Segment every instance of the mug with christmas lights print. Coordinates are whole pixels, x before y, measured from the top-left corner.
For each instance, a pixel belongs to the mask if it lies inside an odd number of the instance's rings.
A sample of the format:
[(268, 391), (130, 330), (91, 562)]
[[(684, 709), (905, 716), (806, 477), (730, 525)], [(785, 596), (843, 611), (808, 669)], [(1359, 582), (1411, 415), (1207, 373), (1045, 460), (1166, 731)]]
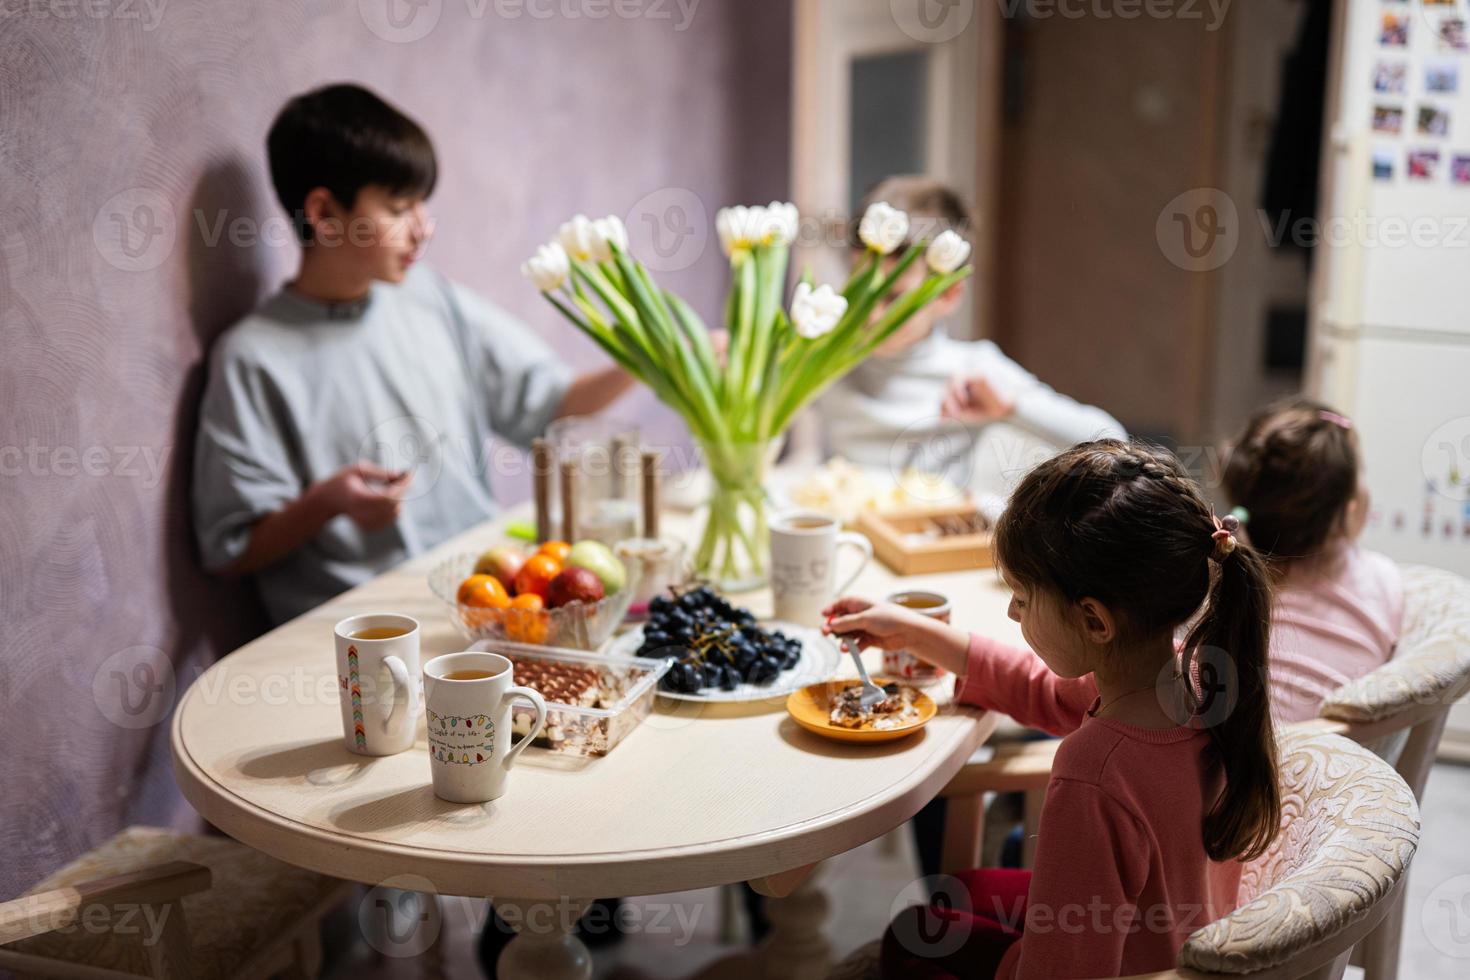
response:
[[(538, 736), (546, 720), (546, 705), (540, 694), (530, 688), (513, 685), (513, 665), (509, 659), (494, 653), (464, 652), (437, 656), (424, 665), (424, 686), (432, 782), (435, 796), (454, 803), (481, 803), (493, 800), (504, 794), (508, 772), (521, 751)], [(518, 697), (529, 700), (537, 713), (532, 728), (515, 745), (511, 745), (511, 702)]]

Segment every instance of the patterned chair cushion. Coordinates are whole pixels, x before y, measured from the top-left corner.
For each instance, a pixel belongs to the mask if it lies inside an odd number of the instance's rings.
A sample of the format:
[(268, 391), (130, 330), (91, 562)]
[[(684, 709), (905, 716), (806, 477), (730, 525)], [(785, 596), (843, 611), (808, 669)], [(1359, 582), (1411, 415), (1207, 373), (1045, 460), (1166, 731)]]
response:
[[(165, 829), (136, 826), (127, 829), (34, 886), (27, 895), (76, 884), (174, 860), (194, 862), (212, 869), (212, 888), (181, 899), (194, 960), (191, 978), (210, 980), (231, 976), (255, 953), (301, 925), (302, 917), (342, 886), (341, 881), (288, 865), (230, 840), (184, 834)], [(146, 975), (150, 967), (143, 941), (151, 931), (140, 913), (127, 931), (119, 919), (117, 931), (89, 929), (78, 923), (68, 930), (41, 934), (6, 946), (8, 950)]]
[(1333, 692), (1319, 709), (1322, 717), (1356, 724), (1381, 720), (1415, 705), (1442, 703), (1459, 693), (1470, 677), (1470, 581), (1443, 570), (1420, 566), (1403, 566), (1405, 603), (1403, 631), (1396, 656), (1389, 663)]
[(1287, 731), (1281, 733), (1282, 831), (1267, 853), (1244, 869), (1238, 910), (1193, 933), (1180, 951), (1179, 964), (1204, 971), (1237, 974), (1275, 967), (1308, 947), (1339, 933), (1387, 895), (1407, 870), (1419, 842), (1419, 810), (1410, 789), (1389, 766), (1366, 749), (1338, 735)]

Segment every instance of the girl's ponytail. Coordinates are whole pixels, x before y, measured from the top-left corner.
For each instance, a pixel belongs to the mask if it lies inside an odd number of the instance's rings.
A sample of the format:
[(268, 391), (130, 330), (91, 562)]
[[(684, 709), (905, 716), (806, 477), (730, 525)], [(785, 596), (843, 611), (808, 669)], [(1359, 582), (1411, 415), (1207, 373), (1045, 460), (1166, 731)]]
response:
[(1275, 743), (1270, 715), (1267, 670), (1270, 621), (1270, 585), (1262, 557), (1232, 535), (1238, 523), (1229, 518), (1217, 519), (1184, 466), (1167, 450), (1136, 443), (1101, 440), (1074, 446), (1035, 467), (1019, 483), (995, 529), (996, 560), (1014, 580), (1044, 588), (1070, 603), (1090, 597), (1116, 611), (1123, 647), (1136, 642), (1150, 649), (1169, 647), (1180, 625), (1194, 621), (1182, 651), (1184, 687), (1193, 702), (1187, 715), (1208, 729), (1227, 785), (1203, 820), (1202, 831), (1207, 855), (1216, 860), (1256, 857), (1278, 833), (1280, 810)]
[[(1226, 777), (1225, 788), (1202, 822), (1206, 853), (1214, 860), (1251, 860), (1265, 851), (1280, 829), (1280, 806), (1276, 744), (1271, 716), (1268, 677), (1270, 583), (1264, 562), (1254, 550), (1240, 543), (1230, 550), (1217, 549), (1218, 571), (1203, 614), (1189, 633), (1183, 648), (1184, 675), (1194, 692), (1200, 718), (1207, 724)], [(1233, 685), (1217, 676), (1222, 663), (1233, 664)]]

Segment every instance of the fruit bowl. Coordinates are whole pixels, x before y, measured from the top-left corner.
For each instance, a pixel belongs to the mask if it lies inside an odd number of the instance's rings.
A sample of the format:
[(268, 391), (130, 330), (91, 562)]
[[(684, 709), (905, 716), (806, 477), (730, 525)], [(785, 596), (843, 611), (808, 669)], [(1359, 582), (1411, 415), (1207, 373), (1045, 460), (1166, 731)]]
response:
[(433, 593), (451, 608), (450, 618), (465, 636), (475, 640), (507, 641), (591, 651), (600, 647), (623, 621), (631, 602), (633, 590), (626, 586), (596, 602), (575, 601), (559, 607), (537, 610), (510, 608), (488, 608), (462, 604), (457, 599), (459, 585), (473, 572), (479, 556), (474, 553), (464, 553), (445, 559), (431, 570), (427, 580)]

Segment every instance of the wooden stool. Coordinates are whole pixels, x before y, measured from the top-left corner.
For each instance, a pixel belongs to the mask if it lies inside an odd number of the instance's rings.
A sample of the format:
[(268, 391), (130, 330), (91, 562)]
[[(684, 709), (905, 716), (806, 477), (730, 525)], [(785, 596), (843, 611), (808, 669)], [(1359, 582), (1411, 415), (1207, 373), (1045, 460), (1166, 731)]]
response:
[(158, 828), (133, 826), (44, 879), (22, 897), (0, 904), (0, 964), (23, 975), (93, 979), (146, 977), (195, 980), (263, 978), (282, 972), (293, 980), (317, 976), (321, 962), (319, 920), (351, 889), (351, 884), (291, 866), (225, 838), (201, 837)]

